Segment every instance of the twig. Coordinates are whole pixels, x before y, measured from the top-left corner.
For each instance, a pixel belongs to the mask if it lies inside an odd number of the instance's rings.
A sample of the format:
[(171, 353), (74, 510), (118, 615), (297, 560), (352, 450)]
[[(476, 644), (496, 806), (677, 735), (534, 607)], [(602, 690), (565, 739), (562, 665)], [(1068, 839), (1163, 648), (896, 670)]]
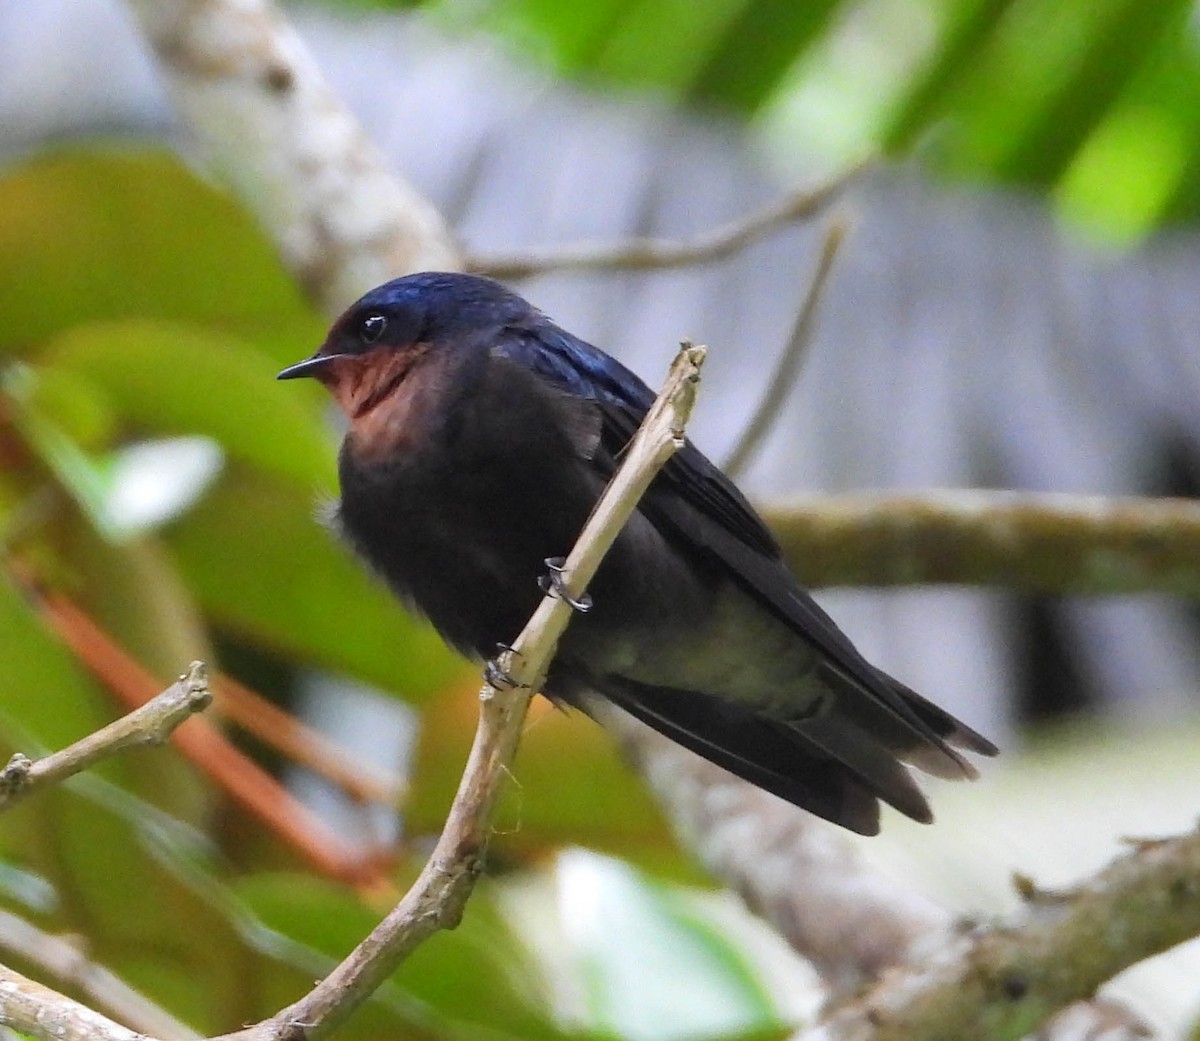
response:
[[(194, 726), (174, 735), (174, 743), (184, 757), (215, 780), (237, 803), (268, 826), (322, 874), (353, 884), (375, 887), (389, 885), (378, 858), (356, 855), (323, 821), (298, 801), (282, 784), (233, 745), (216, 727), (201, 719)], [(40, 612), (83, 664), (126, 706), (137, 708), (157, 686), (154, 677), (70, 599), (48, 588), (35, 593)]]
[[(558, 641), (573, 614), (565, 599), (548, 593), (500, 665), (516, 686), (502, 690), (485, 683), (480, 695), (480, 719), (470, 757), (443, 832), (422, 873), (404, 898), (355, 950), (305, 997), (270, 1019), (226, 1037), (226, 1041), (282, 1041), (300, 1036), (309, 1041), (325, 1036), (367, 998), (423, 940), (437, 930), (456, 926), (483, 864), (494, 806), (515, 751), (530, 698), (543, 680)], [(682, 434), (693, 403), (704, 349), (685, 344), (673, 365), (667, 383), (629, 446), (622, 462), (567, 559), (562, 574), (568, 595), (581, 596), (604, 556), (658, 470), (682, 443)]]
[(1000, 585), (1026, 590), (1089, 595), (1154, 591), (1200, 598), (1200, 502), (1180, 499), (1147, 499), (999, 491), (958, 490), (904, 495), (866, 495), (797, 500), (764, 508), (763, 514), (782, 545), (790, 567), (809, 586), (885, 586), (943, 583)]
[(867, 994), (846, 1004), (819, 1027), (800, 1035), (801, 1041), (917, 1041), (966, 1037), (982, 1041), (1013, 1041), (1026, 1035), (1056, 1010), (1088, 996), (1121, 970), (1200, 934), (1200, 830), (1179, 837), (1138, 847), (1053, 904), (1033, 902), (1003, 922), (967, 933), (909, 972), (891, 974)]
[(203, 662), (194, 662), (176, 682), (144, 705), (66, 748), (34, 761), (20, 753), (14, 754), (0, 775), (0, 811), (5, 810), (40, 787), (56, 783), (128, 748), (162, 744), (180, 724), (209, 705), (212, 699)]
[(832, 199), (874, 164), (873, 158), (856, 164), (817, 187), (792, 190), (758, 211), (688, 239), (634, 238), (615, 243), (582, 243), (561, 247), (545, 247), (514, 254), (470, 254), (466, 260), (466, 269), (501, 279), (517, 280), (550, 271), (645, 270), (699, 265), (725, 258), (785, 225), (802, 221), (822, 211)]
[(267, 745), (286, 755), (292, 762), (305, 767), (341, 788), (349, 797), (361, 803), (373, 802), (395, 805), (406, 790), (404, 782), (370, 764), (350, 759), (348, 753), (314, 729), (231, 677), (219, 674), (213, 683), (217, 697), (216, 711)]
[(290, 270), (327, 313), (337, 313), (368, 288), (408, 271), (459, 267), (459, 253), (438, 211), (391, 169), (345, 105), (329, 87), (301, 39), (270, 0), (131, 0), (130, 6), (155, 53), (182, 116), (215, 166), (274, 240)]
[(0, 1026), (12, 1027), (23, 1035), (50, 1041), (148, 1041), (145, 1035), (123, 1026), (83, 1005), (0, 964)]
[(832, 223), (826, 233), (814, 272), (791, 332), (788, 343), (771, 376), (764, 397), (723, 464), (724, 471), (731, 477), (739, 476), (757, 452), (763, 440), (773, 427), (801, 370), (812, 340), (816, 316), (836, 256), (844, 240), (847, 229), (845, 221), (838, 219)]
[(0, 948), (72, 987), (134, 1029), (179, 1041), (199, 1036), (103, 966), (90, 961), (83, 950), (69, 939), (51, 935), (13, 914), (0, 910)]

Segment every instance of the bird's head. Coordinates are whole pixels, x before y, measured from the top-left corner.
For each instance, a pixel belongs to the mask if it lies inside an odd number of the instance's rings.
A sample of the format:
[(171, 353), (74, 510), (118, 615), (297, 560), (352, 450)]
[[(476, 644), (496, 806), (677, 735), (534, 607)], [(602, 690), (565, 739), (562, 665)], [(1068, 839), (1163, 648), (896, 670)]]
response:
[(335, 322), (323, 344), (313, 356), (279, 372), (278, 379), (313, 377), (324, 383), (352, 423), (366, 417), (387, 401), (411, 396), (419, 371), (429, 376), (448, 367), (455, 356), (484, 345), (489, 331), (522, 321), (535, 313), (527, 302), (494, 281), (477, 276), (452, 273), (428, 272), (396, 279), (366, 293)]

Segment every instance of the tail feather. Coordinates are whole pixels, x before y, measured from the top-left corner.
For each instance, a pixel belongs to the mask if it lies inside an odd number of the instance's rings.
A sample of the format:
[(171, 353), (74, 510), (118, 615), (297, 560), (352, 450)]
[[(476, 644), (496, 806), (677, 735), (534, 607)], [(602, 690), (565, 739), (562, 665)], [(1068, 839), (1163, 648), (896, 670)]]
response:
[[(645, 685), (615, 677), (606, 677), (597, 691), (635, 717), (681, 745), (763, 789), (840, 826), (867, 836), (879, 832), (879, 804), (873, 786), (841, 763), (829, 757), (795, 730), (783, 727), (716, 697), (702, 693)], [(928, 819), (928, 806), (919, 819)]]
[(884, 746), (897, 758), (933, 776), (948, 780), (976, 779), (978, 770), (954, 748), (986, 755), (997, 755), (996, 747), (952, 716), (879, 669), (872, 670), (874, 677), (893, 698), (890, 704), (883, 701), (861, 683), (830, 663), (822, 663), (820, 677), (836, 694), (835, 713)]
[(864, 835), (879, 831), (879, 799), (920, 823), (933, 821), (929, 805), (904, 764), (913, 765), (932, 775), (950, 779), (974, 778), (976, 769), (949, 745), (986, 755), (996, 755), (996, 746), (903, 685), (881, 673), (903, 705), (903, 715), (878, 702), (848, 678), (838, 673), (825, 677), (833, 694), (821, 711), (795, 720), (779, 719), (710, 694), (645, 684), (611, 675), (593, 684), (597, 692), (671, 739), (750, 782), (829, 821)]

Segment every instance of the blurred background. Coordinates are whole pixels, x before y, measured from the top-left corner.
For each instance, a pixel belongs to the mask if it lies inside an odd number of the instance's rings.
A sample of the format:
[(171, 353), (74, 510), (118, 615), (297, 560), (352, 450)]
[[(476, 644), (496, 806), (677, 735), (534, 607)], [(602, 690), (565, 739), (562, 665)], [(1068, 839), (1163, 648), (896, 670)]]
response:
[[(437, 204), (471, 252), (703, 231), (879, 151), (888, 157), (830, 209), (851, 221), (802, 375), (742, 483), (761, 502), (826, 491), (976, 487), (1189, 497), (1200, 489), (1200, 36), (1194, 4), (1177, 0), (533, 0), (384, 4), (363, 1), (286, 7), (333, 84), (392, 162)], [(98, 668), (107, 639), (163, 680), (200, 656), (326, 733), (395, 796), (371, 807), (239, 730), (237, 744), (306, 803), (350, 862), (389, 850), (388, 866), (359, 877), (296, 850), (171, 751), (130, 757), (9, 813), (0, 836), (0, 902), (48, 930), (86, 936), (89, 952), (196, 1029), (215, 1032), (272, 1012), (360, 936), (416, 867), (443, 817), (472, 733), (477, 675), (393, 604), (316, 522), (320, 502), (333, 496), (337, 430), (318, 388), (273, 384), (277, 369), (312, 352), (326, 325), (289, 279), (265, 238), (193, 154), (127, 10), (114, 0), (0, 0), (0, 531), (7, 566), (0, 587), (0, 740), (28, 752), (64, 745), (118, 712), (111, 691), (135, 675), (126, 662)], [(1017, 868), (1048, 885), (1065, 883), (1114, 856), (1118, 837), (1179, 831), (1196, 818), (1199, 650), (1196, 605), (1166, 597), (1052, 598), (1012, 590), (827, 590), (820, 599), (872, 659), (997, 740), (1007, 753), (976, 786), (935, 788), (936, 829), (892, 819), (863, 852), (906, 883), (963, 912), (1010, 907), (1009, 874)], [(602, 733), (585, 720), (540, 711), (524, 744), (487, 881), (460, 930), (426, 945), (343, 1036), (528, 1037), (593, 1034), (651, 1041), (783, 1032), (820, 1001), (806, 968), (703, 878)], [(683, 335), (713, 347), (693, 437), (716, 459), (727, 453), (764, 393), (815, 265), (824, 223), (789, 227), (719, 264), (674, 271), (539, 275), (516, 287), (564, 326), (616, 354), (655, 384)], [(1195, 951), (1130, 972), (1117, 989), (1166, 1036), (1182, 1036), (1199, 1003)], [(34, 589), (52, 590), (67, 606), (55, 616)]]

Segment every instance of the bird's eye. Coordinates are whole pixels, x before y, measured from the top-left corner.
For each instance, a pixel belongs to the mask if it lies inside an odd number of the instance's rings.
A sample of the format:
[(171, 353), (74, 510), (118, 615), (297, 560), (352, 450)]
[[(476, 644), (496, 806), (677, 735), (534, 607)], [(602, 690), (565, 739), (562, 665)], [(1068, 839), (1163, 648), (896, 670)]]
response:
[(372, 314), (363, 319), (360, 323), (358, 333), (361, 342), (365, 345), (372, 345), (381, 337), (388, 324), (385, 316), (378, 314)]

